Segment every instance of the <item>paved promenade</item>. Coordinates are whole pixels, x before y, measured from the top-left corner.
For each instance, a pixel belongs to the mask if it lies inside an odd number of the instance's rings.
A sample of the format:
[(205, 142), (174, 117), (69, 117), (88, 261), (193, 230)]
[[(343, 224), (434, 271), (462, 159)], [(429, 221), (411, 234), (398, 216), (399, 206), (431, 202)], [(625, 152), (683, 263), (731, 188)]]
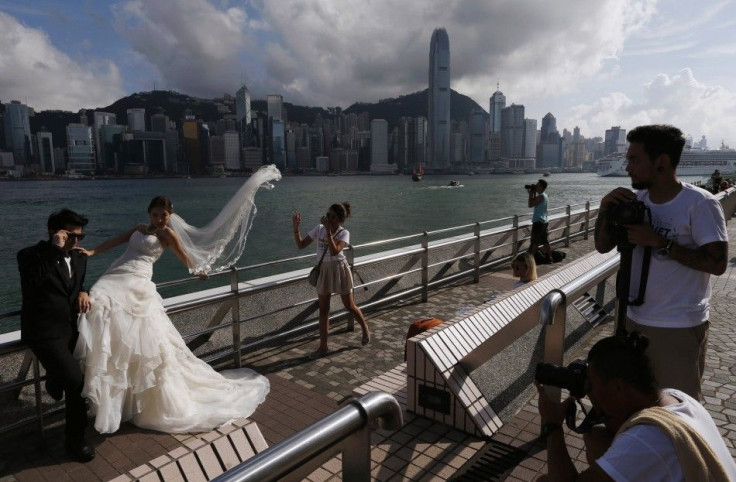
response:
[[(0, 482), (23, 480), (157, 480), (170, 469), (193, 465), (200, 475), (189, 480), (206, 480), (232, 466), (248, 454), (238, 452), (239, 443), (247, 440), (255, 452), (282, 440), (335, 410), (351, 397), (355, 389), (403, 363), (405, 335), (409, 325), (418, 318), (435, 317), (448, 320), (487, 301), (510, 288), (514, 282), (509, 270), (483, 274), (478, 284), (460, 283), (432, 293), (428, 303), (408, 302), (371, 314), (368, 319), (372, 332), (372, 342), (364, 348), (360, 346), (361, 331), (347, 332), (341, 324), (330, 335), (330, 353), (321, 359), (310, 360), (307, 355), (317, 347), (316, 334), (277, 348), (265, 349), (247, 356), (244, 363), (269, 377), (272, 393), (250, 418), (209, 433), (174, 436), (145, 431), (126, 423), (119, 432), (108, 436), (92, 435), (89, 440), (98, 453), (96, 459), (86, 465), (70, 461), (63, 451), (63, 428), (58, 423), (48, 431), (43, 443), (33, 428), (3, 436), (0, 446)], [(546, 469), (544, 447), (538, 439), (539, 430), (536, 401), (533, 397), (489, 442), (404, 411), (405, 426), (397, 432), (376, 432), (373, 436), (372, 473), (374, 480), (532, 480)], [(736, 456), (736, 399), (735, 336), (730, 322), (736, 317), (736, 257), (730, 260), (728, 271), (714, 281), (709, 348), (704, 386), (705, 405), (716, 420), (732, 453)], [(335, 458), (310, 475), (309, 480), (341, 480), (340, 460)], [(592, 250), (592, 239), (560, 249), (568, 254), (564, 265)], [(585, 340), (581, 352), (599, 338), (611, 333), (611, 323), (606, 323)], [(581, 438), (569, 437), (579, 468), (585, 467)], [(736, 222), (729, 225), (731, 253), (736, 253)], [(539, 266), (539, 275), (547, 273), (556, 266)], [(402, 402), (405, 395), (399, 390), (396, 397)]]

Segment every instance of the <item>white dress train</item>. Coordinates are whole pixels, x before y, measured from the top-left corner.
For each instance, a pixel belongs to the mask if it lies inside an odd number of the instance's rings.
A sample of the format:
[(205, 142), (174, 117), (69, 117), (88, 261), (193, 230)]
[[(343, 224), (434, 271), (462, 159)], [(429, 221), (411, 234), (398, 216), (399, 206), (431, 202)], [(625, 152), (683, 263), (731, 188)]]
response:
[(178, 331), (166, 314), (162, 299), (151, 280), (154, 263), (164, 250), (156, 236), (135, 231), (129, 241), (127, 250), (91, 288), (92, 309), (79, 319), (79, 338), (74, 352), (85, 374), (83, 396), (89, 399), (95, 418), (95, 428), (101, 433), (112, 433), (118, 429), (121, 422), (130, 421), (139, 427), (170, 433), (206, 431), (240, 417), (250, 416), (270, 391), (268, 379), (249, 369), (241, 369), (218, 373), (188, 349)]

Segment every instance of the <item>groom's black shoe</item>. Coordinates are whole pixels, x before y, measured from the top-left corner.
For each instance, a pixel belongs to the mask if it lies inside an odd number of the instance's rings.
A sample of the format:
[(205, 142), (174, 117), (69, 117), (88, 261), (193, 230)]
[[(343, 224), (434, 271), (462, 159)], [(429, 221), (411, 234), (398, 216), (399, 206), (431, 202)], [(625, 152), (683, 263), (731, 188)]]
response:
[(80, 441), (66, 441), (65, 446), (67, 454), (75, 460), (84, 463), (88, 462), (94, 459), (95, 455), (95, 450), (82, 440)]
[(63, 398), (63, 387), (55, 383), (51, 380), (47, 379), (45, 383), (45, 388), (47, 392), (54, 400), (59, 401)]

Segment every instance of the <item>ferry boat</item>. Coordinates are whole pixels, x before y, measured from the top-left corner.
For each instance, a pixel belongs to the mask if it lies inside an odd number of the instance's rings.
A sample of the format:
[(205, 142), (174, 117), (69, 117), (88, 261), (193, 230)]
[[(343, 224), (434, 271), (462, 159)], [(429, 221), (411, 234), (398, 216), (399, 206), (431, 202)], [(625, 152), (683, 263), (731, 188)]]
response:
[[(720, 150), (684, 149), (676, 173), (681, 176), (709, 176), (717, 169), (724, 175), (736, 174), (736, 150), (727, 148), (723, 144)], [(625, 153), (613, 153), (599, 160), (597, 174), (603, 177), (628, 177), (626, 170), (627, 161)]]

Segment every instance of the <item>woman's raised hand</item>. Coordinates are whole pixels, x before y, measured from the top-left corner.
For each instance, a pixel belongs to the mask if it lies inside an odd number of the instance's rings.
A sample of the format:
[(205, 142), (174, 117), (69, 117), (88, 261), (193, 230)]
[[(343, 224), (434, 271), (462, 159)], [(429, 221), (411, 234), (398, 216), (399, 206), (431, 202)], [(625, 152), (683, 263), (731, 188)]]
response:
[(95, 250), (88, 250), (84, 248), (80, 247), (76, 247), (71, 250), (76, 251), (88, 257), (91, 257), (95, 255)]
[(301, 215), (299, 211), (293, 211), (292, 216), (293, 231), (297, 231), (298, 230), (300, 225), (301, 219)]

